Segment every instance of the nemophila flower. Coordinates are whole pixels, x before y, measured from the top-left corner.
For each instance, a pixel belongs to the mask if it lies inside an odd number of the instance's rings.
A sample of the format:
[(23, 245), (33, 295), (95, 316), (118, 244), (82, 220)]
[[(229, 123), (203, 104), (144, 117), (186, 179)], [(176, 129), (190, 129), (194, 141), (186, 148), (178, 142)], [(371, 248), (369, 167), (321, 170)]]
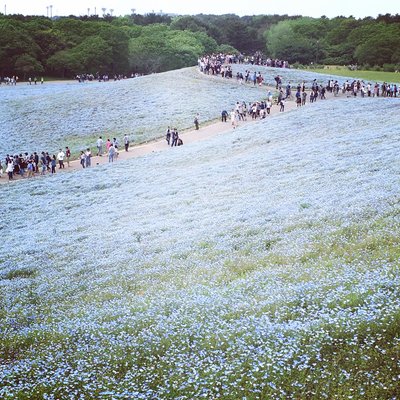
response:
[[(394, 99), (350, 100), (323, 103), (236, 130), (232, 133), (183, 148), (178, 157), (169, 151), (77, 173), (12, 185), (0, 191), (0, 204), (19, 204), (3, 214), (0, 224), (3, 233), (0, 260), (2, 359), (0, 366), (0, 398), (14, 399), (20, 391), (33, 398), (93, 398), (182, 399), (205, 398), (299, 398), (306, 393), (313, 398), (336, 398), (335, 388), (347, 385), (346, 393), (356, 397), (372, 383), (385, 394), (398, 382), (398, 364), (392, 350), (400, 340), (392, 333), (399, 307), (398, 259), (394, 249), (398, 235), (397, 109), (392, 106)], [(372, 367), (379, 356), (385, 360), (376, 372)], [(350, 109), (353, 115), (343, 127), (343, 117)], [(32, 227), (34, 234), (27, 234), (27, 227)], [(44, 384), (43, 394), (36, 391)]]

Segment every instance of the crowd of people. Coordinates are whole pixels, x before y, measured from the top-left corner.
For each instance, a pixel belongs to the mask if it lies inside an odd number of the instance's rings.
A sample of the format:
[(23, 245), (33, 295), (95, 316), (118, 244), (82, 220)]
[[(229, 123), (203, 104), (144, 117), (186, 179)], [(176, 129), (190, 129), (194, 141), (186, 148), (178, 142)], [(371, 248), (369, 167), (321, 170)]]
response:
[(289, 62), (285, 60), (275, 59), (265, 56), (262, 52), (258, 51), (251, 55), (235, 54), (215, 53), (201, 57), (198, 61), (200, 66), (203, 62), (206, 67), (208, 64), (224, 64), (242, 64), (261, 65), (278, 68), (290, 68)]
[[(0, 160), (0, 179), (6, 173), (9, 180), (13, 180), (17, 176), (21, 178), (31, 178), (37, 175), (55, 174), (58, 169), (64, 169), (66, 165), (69, 168), (72, 157), (70, 148), (67, 145), (64, 150), (60, 148), (56, 154), (52, 154), (44, 151), (40, 152), (34, 152), (30, 154), (26, 152), (13, 155), (7, 154), (4, 161)], [(109, 138), (104, 142), (101, 135), (96, 142), (97, 151), (96, 155), (100, 157), (104, 156), (108, 158), (108, 162), (112, 163), (118, 159), (119, 151), (119, 143), (116, 137), (112, 140)], [(92, 164), (91, 160), (93, 156), (90, 146), (72, 158), (77, 158), (82, 168), (89, 168)], [(125, 151), (129, 151), (130, 140), (128, 135), (126, 134), (123, 139)]]
[[(115, 74), (111, 77), (107, 74), (102, 74), (98, 73), (94, 74), (87, 73), (77, 74), (74, 79), (80, 83), (95, 81), (102, 82), (107, 82), (111, 80), (118, 81), (123, 79), (127, 79), (128, 77), (132, 78), (136, 78), (141, 76), (144, 74), (134, 73), (132, 72), (129, 76), (122, 74)], [(12, 77), (4, 76), (0, 77), (0, 85), (4, 84), (7, 85), (16, 85), (19, 81), (19, 77), (16, 75), (10, 76)], [(44, 84), (44, 78), (42, 77), (39, 78), (35, 76), (31, 77), (28, 77), (26, 81), (29, 85), (35, 85), (39, 83)]]
[[(289, 64), (284, 61), (265, 58), (261, 53), (251, 57), (239, 56), (233, 56), (229, 54), (218, 53), (204, 56), (198, 59), (198, 66), (201, 72), (208, 75), (219, 76), (223, 78), (232, 78), (236, 75), (236, 81), (240, 84), (249, 84), (261, 86), (266, 82), (261, 72), (247, 70), (243, 73), (238, 71), (234, 74), (232, 64), (239, 63), (247, 63), (247, 64), (289, 68)], [(341, 91), (344, 94), (355, 96), (359, 95), (362, 97), (366, 96), (371, 97), (398, 97), (399, 89), (396, 84), (384, 82), (380, 84), (376, 82), (372, 83), (361, 80), (346, 81), (341, 85), (336, 81), (330, 79), (326, 85), (320, 85), (316, 88), (316, 80), (313, 81), (309, 96), (310, 102), (314, 102), (318, 98), (324, 98), (326, 92), (332, 93), (337, 97)], [(291, 98), (291, 88), (283, 87), (282, 76), (278, 75), (274, 77), (276, 90), (284, 92), (286, 98)], [(298, 105), (304, 105), (306, 100), (302, 95)], [(305, 82), (301, 83), (302, 88), (301, 92), (305, 92)]]
[(15, 75), (11, 76), (12, 77), (6, 76), (0, 77), (0, 86), (1, 84), (10, 85), (16, 85), (18, 83), (19, 79), (19, 77)]
[[(366, 83), (362, 80), (345, 81), (341, 86), (337, 80), (330, 79), (326, 85), (319, 84), (315, 78), (307, 89), (305, 81), (293, 86), (289, 80), (284, 86), (281, 75), (274, 76), (276, 93), (272, 93), (268, 87), (265, 100), (247, 103), (238, 101), (229, 113), (226, 109), (221, 112), (221, 122), (227, 122), (229, 117), (233, 129), (237, 127), (240, 121), (246, 121), (249, 116), (252, 120), (265, 118), (270, 114), (273, 104), (279, 106), (279, 111), (284, 113), (286, 100), (295, 100), (297, 107), (304, 106), (307, 102), (311, 103), (326, 99), (326, 92), (338, 96), (340, 92), (348, 97), (398, 97), (398, 85), (385, 83), (379, 84)], [(45, 151), (29, 153), (28, 152), (11, 155), (7, 154), (4, 161), (0, 161), (0, 179), (6, 173), (10, 181), (16, 176), (31, 178), (36, 175), (55, 174), (57, 169), (63, 169), (70, 166), (71, 152), (67, 145), (64, 150), (60, 149), (55, 155)], [(206, 56), (199, 60), (199, 67), (201, 72), (227, 78), (233, 78), (233, 70), (228, 61), (232, 61), (229, 55), (219, 54), (218, 55)], [(119, 159), (119, 142), (115, 137), (104, 142), (101, 135), (96, 141), (97, 157), (107, 156), (109, 164)], [(248, 83), (259, 86), (263, 86), (264, 78), (260, 72), (246, 70), (244, 75), (240, 72), (236, 72), (236, 78), (239, 83)], [(174, 147), (184, 145), (179, 135), (177, 128), (167, 127), (165, 138), (168, 146)], [(78, 158), (83, 169), (91, 167), (92, 152), (89, 146), (74, 158)], [(125, 151), (129, 151), (129, 137), (125, 134), (123, 141)], [(195, 130), (199, 130), (199, 115), (195, 114), (194, 121)], [(89, 79), (86, 75), (84, 79)], [(14, 77), (14, 82), (18, 79)]]
[[(213, 75), (217, 75), (223, 72), (225, 77), (233, 78), (229, 72), (232, 70), (232, 64), (239, 64), (260, 65), (278, 68), (291, 68), (287, 61), (265, 57), (262, 53), (258, 52), (253, 55), (249, 56), (219, 53), (216, 54), (206, 55), (198, 59), (198, 66), (202, 72)], [(224, 73), (228, 71), (228, 74)]]
[(3, 166), (0, 159), (0, 178), (6, 172), (9, 180), (13, 180), (17, 176), (31, 178), (37, 174), (44, 175), (47, 173), (55, 174), (57, 165), (61, 169), (65, 168), (65, 162), (69, 167), (70, 165), (71, 152), (68, 146), (64, 149), (66, 150), (59, 149), (58, 153), (52, 155), (44, 151), (40, 152), (34, 152), (30, 154), (28, 152), (12, 155), (7, 154), (5, 158), (5, 165)]

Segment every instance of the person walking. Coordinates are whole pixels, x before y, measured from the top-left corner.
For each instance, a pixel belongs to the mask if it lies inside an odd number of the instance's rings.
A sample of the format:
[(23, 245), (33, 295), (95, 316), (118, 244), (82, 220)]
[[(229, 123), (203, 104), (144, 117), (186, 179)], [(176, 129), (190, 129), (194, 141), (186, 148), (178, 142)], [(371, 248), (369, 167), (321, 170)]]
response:
[(221, 113), (221, 121), (223, 122), (227, 122), (227, 118), (228, 114), (226, 110), (223, 110)]
[(168, 146), (170, 145), (171, 133), (169, 125), (166, 132), (166, 139)]
[(194, 119), (194, 123), (196, 131), (197, 130), (199, 130), (199, 114), (197, 113)]

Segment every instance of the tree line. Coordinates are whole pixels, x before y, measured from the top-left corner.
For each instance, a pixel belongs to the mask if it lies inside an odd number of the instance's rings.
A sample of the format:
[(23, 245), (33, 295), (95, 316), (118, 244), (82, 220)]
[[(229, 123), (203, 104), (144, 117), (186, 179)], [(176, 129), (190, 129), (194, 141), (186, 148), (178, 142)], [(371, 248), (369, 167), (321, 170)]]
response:
[(384, 68), (394, 70), (400, 67), (400, 15), (381, 15), (376, 18), (357, 19), (353, 17), (320, 18), (280, 15), (237, 16), (233, 14), (219, 15), (171, 16), (152, 13), (144, 15), (134, 14), (116, 18), (110, 15), (94, 16), (49, 18), (40, 16), (0, 15), (0, 77), (18, 74), (23, 79), (35, 75), (69, 78), (81, 73), (102, 74), (120, 74), (160, 72), (195, 65), (199, 56), (206, 53), (225, 52), (240, 53), (250, 55), (260, 51), (269, 57), (306, 65), (313, 64), (334, 64)]

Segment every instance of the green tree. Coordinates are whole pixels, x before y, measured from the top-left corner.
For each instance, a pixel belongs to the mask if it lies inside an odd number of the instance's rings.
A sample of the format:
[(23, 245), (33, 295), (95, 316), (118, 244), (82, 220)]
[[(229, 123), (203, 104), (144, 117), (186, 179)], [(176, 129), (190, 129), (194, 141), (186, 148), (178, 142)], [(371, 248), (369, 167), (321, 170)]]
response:
[(35, 59), (39, 52), (39, 48), (27, 31), (24, 25), (21, 21), (9, 18), (0, 18), (0, 75), (6, 74), (7, 75), (14, 75), (15, 61), (24, 54), (29, 55)]
[(318, 47), (319, 43), (317, 42), (314, 43), (308, 39), (295, 32), (292, 21), (282, 21), (270, 28), (266, 33), (268, 53), (271, 57), (289, 61), (290, 63), (299, 62), (304, 64), (316, 61), (318, 61), (318, 51), (321, 51)]
[(381, 66), (384, 64), (396, 63), (399, 61), (398, 56), (400, 52), (400, 31), (397, 26), (393, 26), (393, 28), (386, 28), (384, 32), (382, 32), (378, 35), (370, 37), (356, 48), (355, 54), (355, 58), (359, 64), (367, 64), (371, 66), (377, 65)]
[(190, 16), (186, 15), (188, 16), (179, 16), (173, 19), (170, 25), (170, 28), (174, 30), (189, 30), (193, 32), (206, 32), (206, 28), (204, 23), (199, 19), (194, 16)]
[(47, 61), (47, 67), (52, 75), (58, 75), (64, 78), (69, 77), (75, 77), (77, 73), (84, 71), (84, 67), (80, 59), (78, 59), (72, 50), (63, 50), (56, 53), (50, 57)]
[(101, 36), (90, 36), (77, 46), (72, 49), (71, 52), (78, 62), (83, 68), (83, 70), (74, 72), (88, 72), (92, 73), (108, 71), (111, 63), (112, 63), (112, 48)]
[(129, 45), (129, 57), (131, 69), (137, 72), (151, 73), (152, 72), (160, 72), (195, 65), (199, 56), (205, 52), (207, 46), (211, 46), (207, 50), (216, 49), (216, 43), (207, 39), (202, 32), (197, 32), (173, 30), (164, 25), (157, 24), (144, 27), (142, 33), (139, 37), (131, 39)]
[(44, 71), (42, 64), (35, 59), (35, 58), (28, 54), (22, 54), (16, 58), (14, 67), (17, 74), (22, 75), (24, 81), (27, 76), (42, 74)]
[(114, 73), (120, 73), (128, 70), (129, 62), (128, 58), (130, 33), (132, 30), (125, 29), (108, 24), (101, 23), (98, 28), (96, 38), (101, 38), (105, 42), (104, 49), (104, 53), (111, 51), (110, 59), (108, 62), (109, 72)]

